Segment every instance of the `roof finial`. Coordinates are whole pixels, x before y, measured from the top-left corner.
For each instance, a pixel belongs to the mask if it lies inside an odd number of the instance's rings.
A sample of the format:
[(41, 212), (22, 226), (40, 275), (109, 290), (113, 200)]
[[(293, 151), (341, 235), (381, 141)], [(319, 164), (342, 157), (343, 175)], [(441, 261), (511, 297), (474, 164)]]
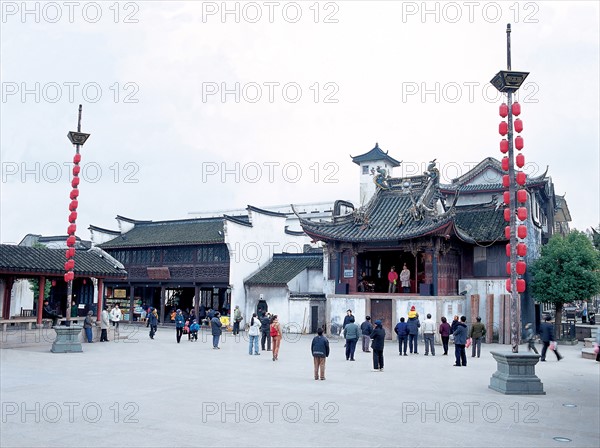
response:
[(378, 143), (377, 141), (375, 147), (375, 148), (379, 148)]

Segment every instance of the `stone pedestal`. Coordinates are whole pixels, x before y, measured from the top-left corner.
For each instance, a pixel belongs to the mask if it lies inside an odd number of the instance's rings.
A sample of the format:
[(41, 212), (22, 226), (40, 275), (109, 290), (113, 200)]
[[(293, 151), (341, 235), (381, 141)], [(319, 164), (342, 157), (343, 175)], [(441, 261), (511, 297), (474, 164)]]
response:
[(525, 353), (499, 352), (492, 351), (491, 353), (497, 362), (497, 371), (491, 376), (489, 388), (501, 393), (509, 395), (545, 395), (542, 382), (535, 374), (535, 365), (538, 363), (540, 356), (535, 354)]
[(82, 352), (82, 346), (79, 337), (83, 328), (81, 325), (63, 326), (52, 326), (57, 335), (55, 340), (52, 345), (51, 352), (56, 353), (71, 353)]

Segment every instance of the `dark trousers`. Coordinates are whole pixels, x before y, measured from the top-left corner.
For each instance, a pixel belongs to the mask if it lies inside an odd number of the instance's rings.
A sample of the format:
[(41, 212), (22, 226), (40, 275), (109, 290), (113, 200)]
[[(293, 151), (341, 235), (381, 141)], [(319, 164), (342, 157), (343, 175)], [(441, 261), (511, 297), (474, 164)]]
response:
[[(546, 355), (546, 353), (550, 344), (550, 341), (543, 341), (543, 345), (541, 355), (541, 361), (545, 361)], [(558, 350), (554, 350), (554, 354), (556, 355), (557, 360), (561, 361), (562, 357), (559, 353)]]
[(384, 365), (383, 350), (381, 349), (382, 350), (373, 349), (373, 365), (375, 370), (383, 369)]
[(444, 353), (445, 356), (446, 354), (447, 356), (448, 352), (449, 336), (441, 336)]
[(85, 332), (88, 342), (89, 343), (93, 342), (93, 334), (91, 326), (90, 328), (85, 327)]
[(417, 345), (418, 339), (418, 334), (409, 334), (409, 349), (410, 353), (418, 353)]
[(346, 359), (354, 359), (355, 349), (356, 349), (357, 339), (348, 339), (350, 340), (346, 340)]
[(157, 329), (157, 325), (150, 325), (150, 330), (149, 335), (151, 339), (153, 339), (155, 334), (156, 334)]
[(407, 336), (402, 336), (404, 337), (398, 337), (399, 349), (399, 353), (402, 354), (402, 353), (405, 354), (407, 353), (407, 345), (408, 339), (407, 341)]
[(240, 324), (240, 322), (239, 321), (235, 321), (233, 327), (233, 335), (235, 335), (239, 334)]
[(176, 327), (176, 335), (177, 343), (181, 343), (180, 342), (183, 332), (183, 328)]
[(455, 344), (455, 353), (456, 365), (459, 366), (467, 366), (467, 360), (465, 346), (464, 344)]
[(264, 352), (265, 348), (265, 340), (267, 343), (267, 350), (271, 351), (271, 339), (270, 332), (268, 331), (264, 331), (262, 332), (261, 341), (261, 348)]
[(368, 352), (370, 347), (370, 340), (371, 340), (369, 335), (362, 335), (362, 349), (364, 352)]
[(220, 338), (220, 335), (213, 335), (213, 347), (218, 347)]
[(536, 349), (535, 342), (533, 340), (529, 340), (531, 341), (528, 341), (528, 351), (534, 350), (535, 354), (538, 354), (537, 347)]
[(100, 342), (108, 341), (107, 334), (107, 329), (101, 329), (101, 333)]
[(191, 333), (190, 331), (191, 340), (197, 341), (198, 339), (198, 331), (192, 331)]

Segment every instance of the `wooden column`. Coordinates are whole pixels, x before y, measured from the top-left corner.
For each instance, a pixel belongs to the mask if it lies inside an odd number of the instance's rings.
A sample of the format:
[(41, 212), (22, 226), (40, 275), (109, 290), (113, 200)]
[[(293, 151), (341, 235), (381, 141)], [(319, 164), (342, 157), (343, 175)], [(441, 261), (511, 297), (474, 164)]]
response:
[(501, 294), (499, 304), (499, 337), (498, 344), (505, 344), (505, 310), (505, 294)]
[(103, 279), (98, 279), (97, 288), (98, 286), (97, 307), (97, 318), (99, 322), (101, 319), (101, 314), (104, 307), (104, 303), (103, 290), (104, 286), (103, 283)]
[(130, 293), (130, 304), (129, 321), (130, 323), (133, 322), (134, 302), (135, 302), (134, 297), (134, 289), (135, 289), (133, 285), (130, 285), (130, 289), (129, 287)]
[(161, 295), (160, 314), (160, 321), (164, 326), (165, 311), (165, 307), (166, 289), (164, 285), (161, 285)]
[(198, 322), (199, 323), (200, 323), (199, 314), (199, 306), (201, 298), (200, 297), (200, 287), (199, 285), (195, 285), (195, 289), (194, 308), (194, 313)]
[(487, 294), (486, 297), (486, 343), (493, 343), (494, 314), (494, 294)]
[(414, 273), (414, 288), (412, 292), (415, 294), (419, 294), (419, 292), (418, 287), (419, 289), (418, 280), (418, 252), (413, 256), (415, 256)]
[(10, 319), (10, 311), (11, 297), (12, 289), (14, 282), (14, 277), (10, 276), (6, 280), (6, 288), (4, 292), (3, 302), (2, 317), (4, 319)]
[(42, 323), (43, 305), (45, 294), (45, 280), (46, 280), (44, 276), (40, 276), (39, 279), (39, 293), (38, 298), (37, 319), (36, 321), (39, 326)]
[(476, 318), (479, 314), (479, 310), (480, 296), (479, 294), (475, 294), (471, 295), (471, 307), (470, 319), (471, 323), (472, 323), (476, 322)]
[(505, 299), (504, 300), (504, 309), (505, 331), (505, 335), (504, 344), (511, 344), (511, 324), (512, 326), (511, 317), (511, 298), (510, 294), (504, 294)]

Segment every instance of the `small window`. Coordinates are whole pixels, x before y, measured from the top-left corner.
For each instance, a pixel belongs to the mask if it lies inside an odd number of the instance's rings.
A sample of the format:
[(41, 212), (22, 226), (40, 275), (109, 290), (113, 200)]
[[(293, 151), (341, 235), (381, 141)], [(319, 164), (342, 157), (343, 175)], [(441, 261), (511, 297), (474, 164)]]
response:
[(364, 175), (369, 174), (369, 166), (367, 165), (363, 165), (362, 168), (362, 174)]

